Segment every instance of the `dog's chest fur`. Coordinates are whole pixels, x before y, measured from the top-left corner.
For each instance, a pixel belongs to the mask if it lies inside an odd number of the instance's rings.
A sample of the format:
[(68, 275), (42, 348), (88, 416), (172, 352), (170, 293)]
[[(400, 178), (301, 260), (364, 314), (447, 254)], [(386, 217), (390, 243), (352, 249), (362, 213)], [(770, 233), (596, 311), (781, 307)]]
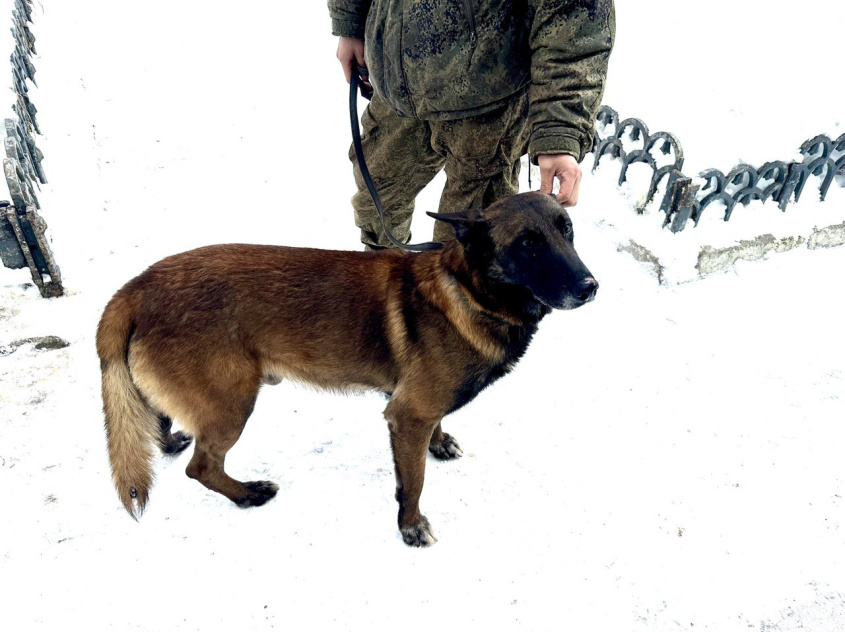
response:
[(467, 374), (465, 379), (456, 391), (453, 404), (449, 411), (449, 414), (462, 407), (471, 401), (485, 388), (512, 370), (523, 355), (537, 329), (537, 323), (530, 323), (519, 326), (508, 326), (506, 335), (502, 337), (503, 348), (505, 352), (502, 361), (494, 364), (485, 363), (472, 368)]
[[(513, 369), (526, 350), (546, 310), (532, 302), (522, 291), (498, 287), (495, 296), (483, 296), (466, 272), (455, 268), (447, 262), (444, 267), (410, 266), (402, 270), (395, 285), (399, 290), (392, 306), (394, 324), (401, 323), (389, 337), (403, 341), (398, 348), (429, 359), (423, 363), (429, 367), (436, 366), (450, 377), (444, 380), (429, 374), (424, 378), (444, 389), (446, 414), (453, 412), (473, 400), (482, 390)], [(532, 309), (526, 309), (527, 303), (532, 303)]]

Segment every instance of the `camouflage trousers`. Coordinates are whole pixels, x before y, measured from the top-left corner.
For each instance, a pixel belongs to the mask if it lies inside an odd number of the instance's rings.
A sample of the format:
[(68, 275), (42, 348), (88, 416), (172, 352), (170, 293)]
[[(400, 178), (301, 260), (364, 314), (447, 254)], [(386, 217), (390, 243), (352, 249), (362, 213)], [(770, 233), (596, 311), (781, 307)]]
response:
[[(527, 92), (515, 96), (500, 108), (481, 115), (455, 120), (422, 120), (400, 117), (376, 92), (362, 116), (362, 145), (366, 162), (385, 209), (386, 221), (395, 237), (404, 243), (410, 243), (410, 227), (417, 194), (444, 168), (447, 180), (439, 203), (439, 212), (454, 212), (484, 208), (499, 199), (518, 192), (519, 159), (527, 150), (529, 132), (527, 123), (528, 103)], [(361, 240), (369, 250), (389, 246), (376, 209), (360, 173), (353, 147), (349, 153), (353, 166), (358, 192), (352, 199), (356, 224), (361, 230)], [(454, 229), (442, 222), (435, 222), (433, 239), (442, 241), (454, 238)]]

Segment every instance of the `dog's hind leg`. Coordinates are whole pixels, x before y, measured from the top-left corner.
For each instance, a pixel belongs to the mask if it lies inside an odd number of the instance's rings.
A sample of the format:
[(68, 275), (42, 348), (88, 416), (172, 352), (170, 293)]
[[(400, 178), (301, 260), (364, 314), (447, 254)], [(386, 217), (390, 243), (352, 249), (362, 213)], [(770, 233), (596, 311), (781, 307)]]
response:
[(432, 434), (428, 449), (432, 453), (434, 457), (440, 460), (450, 460), (458, 458), (462, 455), (462, 451), (457, 441), (450, 435), (442, 431), (441, 424), (438, 423)]
[(197, 428), (194, 452), (185, 472), (191, 478), (197, 480), (209, 489), (224, 495), (240, 507), (249, 507), (262, 505), (275, 496), (278, 489), (277, 485), (269, 481), (241, 482), (229, 476), (224, 469), (225, 456), (238, 439), (253, 408), (257, 394), (257, 384), (249, 396), (243, 399), (239, 405), (231, 402), (227, 405), (216, 410), (203, 410), (205, 414), (200, 422), (193, 425)]
[(160, 413), (158, 416), (160, 431), (160, 447), (163, 453), (169, 455), (175, 455), (180, 453), (190, 445), (192, 438), (182, 431), (172, 432), (172, 419)]
[(399, 504), (398, 523), (404, 542), (410, 546), (428, 546), (435, 542), (436, 538), (430, 524), (419, 508), (419, 501), (423, 486), (425, 470), (426, 450), (430, 443), (433, 430), (439, 425), (439, 419), (427, 420), (413, 413), (411, 408), (403, 405), (394, 397), (385, 410), (385, 416), (388, 421), (397, 482), (396, 499)]

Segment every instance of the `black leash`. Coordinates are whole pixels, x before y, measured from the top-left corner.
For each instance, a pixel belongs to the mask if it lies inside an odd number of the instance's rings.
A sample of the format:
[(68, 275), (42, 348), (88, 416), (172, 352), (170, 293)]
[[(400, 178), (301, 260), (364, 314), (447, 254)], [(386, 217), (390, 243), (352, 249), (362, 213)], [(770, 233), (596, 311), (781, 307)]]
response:
[(372, 95), (372, 89), (367, 89), (359, 80), (359, 75), (368, 76), (368, 70), (359, 66), (351, 72), (350, 89), (350, 98), (349, 102), (352, 134), (356, 156), (361, 173), (379, 215), (383, 229), (390, 243), (396, 247), (410, 251), (418, 252), (436, 250), (442, 248), (444, 244), (440, 242), (427, 242), (419, 244), (405, 244), (396, 239), (386, 224), (384, 212), (379, 195), (366, 164), (361, 141), (357, 108), (357, 94), (360, 83), (361, 93), (365, 98), (370, 99)]

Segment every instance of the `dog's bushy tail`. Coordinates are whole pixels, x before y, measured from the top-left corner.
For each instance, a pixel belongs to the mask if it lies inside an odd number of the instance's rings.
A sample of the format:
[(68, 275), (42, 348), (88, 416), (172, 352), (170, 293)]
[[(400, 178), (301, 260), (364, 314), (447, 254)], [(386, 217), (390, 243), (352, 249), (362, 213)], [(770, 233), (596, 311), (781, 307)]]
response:
[(143, 400), (131, 376), (128, 361), (129, 342), (134, 328), (137, 303), (131, 292), (124, 288), (109, 302), (99, 323), (97, 334), (97, 351), (100, 359), (102, 375), (102, 392), (108, 448), (113, 480), (122, 503), (131, 516), (137, 520), (145, 508), (153, 481), (153, 449), (158, 439), (158, 418)]

